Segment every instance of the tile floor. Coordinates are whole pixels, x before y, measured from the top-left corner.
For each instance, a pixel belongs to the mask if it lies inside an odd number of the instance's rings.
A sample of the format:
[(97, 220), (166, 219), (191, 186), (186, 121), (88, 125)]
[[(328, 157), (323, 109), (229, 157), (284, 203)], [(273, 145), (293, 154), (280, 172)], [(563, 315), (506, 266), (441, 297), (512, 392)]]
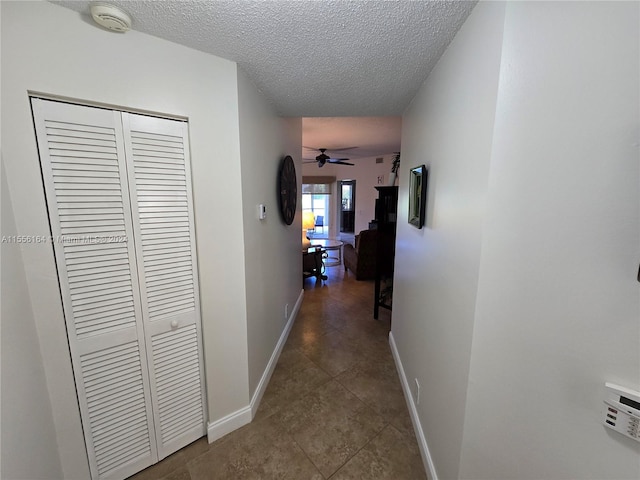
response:
[(203, 438), (131, 478), (137, 480), (283, 479), (380, 480), (417, 480), (426, 478), (410, 419), (388, 342), (390, 313), (383, 310), (378, 321), (372, 318), (373, 282), (358, 282), (341, 266), (327, 268), (328, 281), (316, 283), (315, 278), (306, 279), (304, 300), (253, 422), (210, 444)]

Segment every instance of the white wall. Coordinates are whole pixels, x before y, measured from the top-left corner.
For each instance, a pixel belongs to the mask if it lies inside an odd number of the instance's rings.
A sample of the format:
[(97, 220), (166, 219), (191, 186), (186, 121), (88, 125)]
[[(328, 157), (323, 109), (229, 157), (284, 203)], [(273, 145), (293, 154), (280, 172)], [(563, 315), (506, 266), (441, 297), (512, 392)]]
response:
[[(402, 149), (394, 288), (393, 336), (410, 384), (417, 378), (421, 386), (421, 396), (417, 411), (439, 478), (457, 478), (463, 434), (463, 425), (480, 255), (481, 238), (491, 151), (491, 141), (499, 70), (504, 6), (499, 3), (483, 3), (476, 7), (442, 57), (403, 117)], [(407, 222), (409, 169), (422, 164), (429, 166), (427, 225), (420, 231)]]
[[(300, 118), (283, 119), (278, 117), (272, 107), (260, 95), (256, 88), (242, 71), (238, 70), (239, 121), (240, 129), (240, 149), (242, 168), (242, 192), (245, 253), (249, 379), (249, 395), (253, 396), (289, 317), (302, 291), (301, 230), (301, 217), (299, 213), (292, 225), (288, 226), (282, 221), (278, 208), (277, 185), (279, 166), (285, 155), (291, 155), (295, 162), (299, 186), (301, 179), (302, 123)], [(258, 218), (258, 204), (266, 204), (267, 218), (261, 222)], [(288, 315), (285, 319), (285, 304), (289, 304)]]
[[(368, 229), (368, 223), (375, 218), (375, 199), (379, 196), (375, 186), (386, 186), (391, 170), (392, 155), (385, 155), (383, 163), (377, 164), (375, 158), (367, 158), (351, 159), (355, 166), (342, 166), (325, 164), (321, 169), (314, 163), (303, 164), (302, 175), (315, 176), (335, 176), (337, 181), (344, 180), (356, 180), (356, 200), (355, 235), (362, 230)], [(330, 220), (329, 235), (331, 239), (339, 235), (338, 213), (337, 208), (340, 193), (336, 184), (333, 184), (330, 202)], [(382, 177), (382, 183), (378, 184), (378, 177)]]
[(1, 344), (1, 393), (1, 429), (2, 443), (0, 477), (6, 479), (45, 480), (62, 477), (51, 407), (33, 314), (29, 296), (19, 243), (14, 243), (12, 239), (17, 233), (3, 166), (2, 176), (1, 229), (3, 238), (1, 272), (2, 299), (1, 306), (2, 323), (0, 332)]
[(511, 3), (506, 10), (500, 89), (497, 106), (487, 215), (485, 225), (460, 476), (471, 479), (561, 479), (640, 479), (640, 444), (604, 428), (601, 418), (604, 381), (611, 381), (640, 390), (640, 285), (636, 280), (640, 255), (639, 107), (640, 11), (638, 3), (581, 2)]
[[(74, 12), (46, 2), (4, 2), (0, 3), (2, 11), (2, 145), (9, 193), (13, 204), (17, 233), (24, 235), (48, 235), (49, 231), (27, 91), (31, 90), (98, 103), (186, 117), (189, 121), (205, 354), (205, 366), (210, 420), (219, 419), (247, 405), (249, 401), (244, 253), (238, 113), (237, 71), (234, 63), (132, 31), (124, 35), (114, 34), (100, 29)], [(78, 412), (51, 245), (22, 245), (22, 255), (51, 403), (62, 467), (66, 478), (88, 478), (88, 468)], [(32, 344), (34, 357), (39, 354)]]
[(419, 378), (422, 394), (416, 411), (433, 472), (439, 478), (500, 479), (640, 479), (640, 445), (603, 427), (600, 419), (605, 380), (640, 390), (640, 302), (636, 277), (640, 255), (639, 91), (639, 4), (635, 2), (513, 2), (498, 4), (480, 2), (423, 86), (404, 117), (399, 211), (407, 211), (407, 169), (423, 161), (431, 166), (427, 227), (419, 231), (399, 221), (392, 333), (408, 381)]

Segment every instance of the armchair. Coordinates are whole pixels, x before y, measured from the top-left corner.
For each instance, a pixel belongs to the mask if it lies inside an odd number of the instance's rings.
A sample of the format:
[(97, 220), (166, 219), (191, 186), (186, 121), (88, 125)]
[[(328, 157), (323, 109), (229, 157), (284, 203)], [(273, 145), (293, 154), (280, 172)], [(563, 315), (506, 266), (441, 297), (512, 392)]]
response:
[(356, 280), (369, 280), (374, 279), (376, 270), (377, 244), (377, 230), (362, 230), (355, 238), (355, 247), (347, 243), (343, 249), (343, 258), (345, 270), (351, 270), (356, 276)]

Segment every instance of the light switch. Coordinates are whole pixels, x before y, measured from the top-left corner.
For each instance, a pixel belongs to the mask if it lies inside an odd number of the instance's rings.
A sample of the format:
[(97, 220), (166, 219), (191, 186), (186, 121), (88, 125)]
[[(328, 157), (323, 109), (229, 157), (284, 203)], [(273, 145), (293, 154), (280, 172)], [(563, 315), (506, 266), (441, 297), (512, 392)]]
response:
[(258, 217), (261, 221), (262, 220), (266, 219), (267, 214), (266, 211), (266, 205), (262, 204), (259, 204), (258, 207)]

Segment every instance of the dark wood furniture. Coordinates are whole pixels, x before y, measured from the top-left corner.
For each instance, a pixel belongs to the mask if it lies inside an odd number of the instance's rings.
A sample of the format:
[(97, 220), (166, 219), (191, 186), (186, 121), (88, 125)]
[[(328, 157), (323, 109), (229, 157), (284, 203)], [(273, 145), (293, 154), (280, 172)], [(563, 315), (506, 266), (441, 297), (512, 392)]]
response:
[(323, 255), (325, 252), (324, 248), (312, 246), (302, 252), (303, 258), (303, 280), (310, 277), (316, 277), (316, 280), (327, 280), (327, 276), (323, 274), (324, 267), (323, 260)]
[(398, 186), (375, 187), (378, 192), (375, 207), (375, 221), (377, 225), (377, 251), (374, 296), (374, 318), (378, 319), (379, 308), (392, 309), (393, 278), (394, 272), (395, 245), (397, 216)]
[(349, 244), (345, 244), (343, 254), (345, 271), (349, 270), (356, 276), (356, 280), (370, 280), (375, 279), (376, 272), (377, 248), (377, 230), (364, 230), (355, 236), (355, 247)]

